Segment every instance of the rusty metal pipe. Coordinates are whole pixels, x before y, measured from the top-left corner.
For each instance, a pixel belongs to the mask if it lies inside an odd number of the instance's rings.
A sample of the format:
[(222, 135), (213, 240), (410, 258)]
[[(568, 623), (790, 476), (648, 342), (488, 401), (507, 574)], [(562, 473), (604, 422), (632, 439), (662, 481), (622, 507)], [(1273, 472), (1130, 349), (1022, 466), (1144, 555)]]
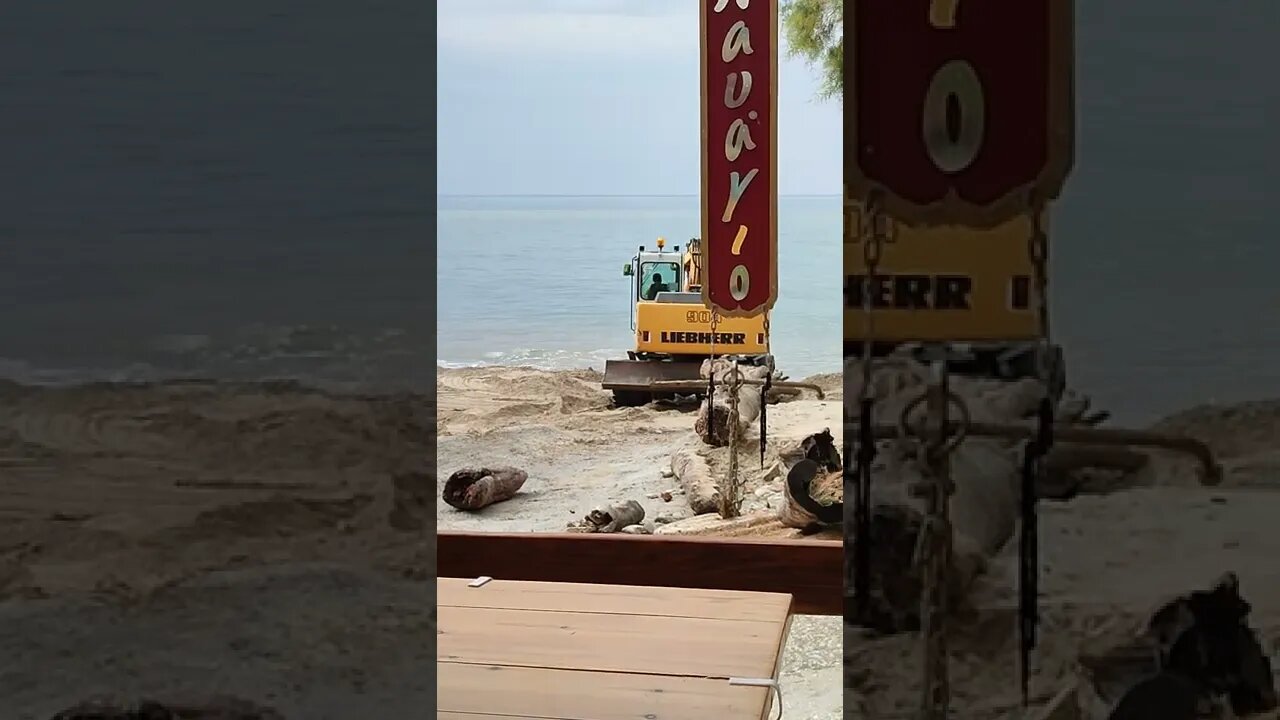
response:
[[(699, 381), (671, 380), (669, 381), (653, 381), (647, 384), (647, 387), (677, 390), (688, 390), (693, 391), (705, 389), (707, 385), (706, 381)], [(820, 399), (825, 399), (825, 394), (821, 387), (812, 383), (789, 381), (773, 381), (770, 386), (775, 389), (785, 390), (794, 389), (806, 389), (814, 391)], [(745, 385), (765, 385), (764, 381), (744, 378), (739, 381)]]
[[(1084, 445), (1145, 447), (1161, 449), (1193, 456), (1200, 464), (1203, 472), (1201, 484), (1213, 487), (1222, 481), (1222, 470), (1215, 458), (1211, 449), (1206, 443), (1191, 437), (1164, 435), (1147, 431), (1116, 428), (1083, 427), (1076, 425), (1061, 424), (1054, 427), (1054, 436), (1056, 440)], [(965, 434), (972, 436), (1020, 440), (1028, 440), (1034, 437), (1035, 429), (1029, 425), (970, 422)], [(893, 439), (902, 436), (897, 425), (877, 424), (874, 434), (877, 439)]]

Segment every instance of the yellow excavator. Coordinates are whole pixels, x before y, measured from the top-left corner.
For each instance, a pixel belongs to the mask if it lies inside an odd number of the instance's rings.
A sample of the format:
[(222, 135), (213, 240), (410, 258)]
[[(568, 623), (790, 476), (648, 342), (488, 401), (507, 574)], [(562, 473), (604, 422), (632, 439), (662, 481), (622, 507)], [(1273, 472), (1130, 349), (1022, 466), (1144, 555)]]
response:
[(623, 275), (630, 280), (631, 326), (635, 333), (634, 350), (628, 350), (628, 360), (607, 360), (602, 386), (613, 393), (616, 406), (635, 406), (681, 394), (700, 395), (705, 393), (706, 381), (700, 378), (701, 362), (711, 356), (739, 356), (750, 362), (762, 362), (768, 354), (763, 314), (747, 317), (719, 317), (712, 337), (711, 311), (703, 303), (701, 290), (703, 259), (700, 239), (690, 239), (682, 252), (678, 244), (667, 250), (665, 238), (657, 238), (657, 250), (648, 250), (642, 245), (623, 269)]

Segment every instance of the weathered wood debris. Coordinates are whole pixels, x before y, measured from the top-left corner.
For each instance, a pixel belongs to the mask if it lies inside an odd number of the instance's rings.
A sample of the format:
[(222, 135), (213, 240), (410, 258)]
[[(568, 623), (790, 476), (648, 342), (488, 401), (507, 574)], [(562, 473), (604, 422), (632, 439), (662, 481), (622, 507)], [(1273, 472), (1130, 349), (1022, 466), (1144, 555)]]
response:
[(607, 533), (626, 532), (636, 534), (643, 534), (643, 526), (639, 525), (644, 521), (645, 511), (637, 500), (628, 500), (620, 502), (596, 506), (580, 520), (567, 526), (570, 532), (593, 533)]
[(464, 468), (455, 472), (447, 479), (442, 496), (445, 502), (460, 510), (476, 510), (514, 497), (527, 480), (527, 473), (520, 469), (508, 466), (496, 466), (491, 468)]
[[(734, 362), (729, 358), (718, 358), (702, 362), (700, 373), (702, 378), (709, 379), (714, 372), (715, 378), (715, 393), (702, 400), (695, 423), (695, 431), (705, 444), (720, 447), (728, 445), (732, 434), (738, 440), (743, 440), (760, 415), (763, 383), (775, 370), (769, 365), (754, 366), (739, 364), (737, 370), (741, 379), (749, 382), (742, 383), (735, 393), (731, 385), (734, 372)], [(735, 395), (737, 399), (738, 418), (736, 423), (731, 422), (731, 399)]]
[[(908, 492), (923, 474), (917, 442), (908, 438), (878, 439), (871, 494), (871, 626), (883, 633), (917, 629), (921, 580), (914, 560), (917, 538), (926, 513), (925, 500)], [(1019, 520), (1022, 439), (970, 435), (950, 455), (954, 492), (949, 503), (954, 542), (947, 589), (951, 607), (961, 607), (974, 580), (1013, 536)], [(1059, 441), (1046, 462), (1052, 472), (1038, 491), (1041, 497), (1070, 497), (1083, 489), (1079, 471), (1093, 468), (1112, 475), (1110, 482), (1092, 481), (1092, 492), (1106, 492), (1119, 486), (1146, 463), (1146, 454), (1115, 447), (1098, 447)], [(1014, 381), (955, 376), (950, 379), (950, 390), (963, 400), (973, 424), (1032, 426), (1043, 386), (1033, 378)], [(867, 393), (875, 401), (873, 423), (879, 427), (903, 427), (903, 411), (923, 389), (926, 369), (907, 357), (877, 361)], [(1107, 416), (1093, 411), (1087, 396), (1068, 393), (1058, 405), (1057, 427), (1092, 427)], [(863, 374), (857, 360), (846, 366), (846, 402), (857, 403)], [(853, 553), (846, 553), (846, 586), (852, 587)]]

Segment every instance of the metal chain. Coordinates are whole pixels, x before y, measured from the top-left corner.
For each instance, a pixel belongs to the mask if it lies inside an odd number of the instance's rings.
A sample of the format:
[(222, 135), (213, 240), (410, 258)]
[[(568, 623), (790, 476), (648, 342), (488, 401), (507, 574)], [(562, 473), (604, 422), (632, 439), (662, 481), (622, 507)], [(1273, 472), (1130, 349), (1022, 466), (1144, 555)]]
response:
[(710, 348), (709, 353), (711, 361), (714, 361), (716, 354), (716, 338), (719, 320), (719, 314), (715, 311), (711, 309), (710, 316), (710, 331), (711, 335), (710, 340)]
[(1032, 226), (1028, 241), (1028, 254), (1033, 268), (1036, 300), (1036, 309), (1041, 341), (1046, 344), (1051, 340), (1048, 307), (1048, 274), (1047, 270), (1048, 256), (1048, 237), (1043, 225), (1044, 205), (1033, 199), (1031, 215)]
[(1043, 225), (1043, 217), (1046, 206), (1033, 196), (1031, 202), (1031, 231), (1028, 237), (1028, 254), (1034, 274), (1033, 280), (1039, 337), (1036, 365), (1038, 377), (1045, 383), (1047, 391), (1055, 401), (1060, 391), (1058, 385), (1060, 381), (1057, 353), (1052, 344), (1048, 298), (1048, 262), (1049, 258), (1048, 235)]
[[(873, 348), (875, 333), (872, 289), (880, 261), (883, 239), (880, 229), (878, 198), (874, 192), (863, 199), (855, 222), (848, 222), (848, 231), (854, 235), (854, 241), (862, 243), (864, 270), (861, 302), (865, 326), (862, 339), (861, 384), (857, 394), (858, 406), (857, 435), (856, 446), (852, 432), (845, 432), (845, 472), (846, 502), (851, 489), (853, 516), (846, 524), (845, 552), (852, 559), (854, 604), (852, 616), (845, 618), (864, 625), (869, 619), (871, 610), (871, 528), (872, 522), (871, 497), (872, 467), (876, 453), (876, 443), (872, 428), (874, 409), (871, 395)], [(845, 426), (850, 429), (852, 420), (846, 404)]]
[[(949, 390), (945, 348), (940, 348), (932, 366), (926, 394), (920, 399), (926, 406), (926, 424), (921, 429), (919, 462), (922, 478), (912, 489), (913, 493), (925, 499), (927, 512), (917, 540), (916, 560), (922, 583), (921, 607), (921, 632), (923, 644), (923, 670), (920, 718), (924, 720), (948, 720), (950, 694), (946, 621), (948, 614), (947, 581), (952, 552), (952, 531), (948, 510), (949, 500), (954, 490), (950, 474), (950, 455), (964, 439), (969, 421), (969, 412), (962, 399)], [(961, 412), (958, 426), (950, 419), (949, 410), (953, 405)], [(905, 417), (916, 402), (905, 407), (901, 426), (907, 426)]]
[(729, 449), (728, 487), (732, 492), (725, 494), (722, 516), (726, 519), (737, 517), (740, 513), (743, 491), (739, 474), (738, 459), (738, 432), (740, 416), (739, 401), (739, 392), (744, 383), (739, 367), (739, 362), (735, 359), (732, 365), (729, 386)]
[(1021, 534), (1019, 552), (1019, 634), (1022, 705), (1028, 705), (1032, 654), (1037, 643), (1039, 554), (1038, 543), (1037, 490), (1044, 471), (1044, 459), (1053, 444), (1053, 424), (1057, 399), (1060, 395), (1062, 378), (1057, 350), (1052, 344), (1048, 306), (1048, 236), (1042, 223), (1046, 205), (1033, 194), (1029, 203), (1031, 214), (1031, 231), (1028, 237), (1028, 255), (1034, 275), (1034, 288), (1039, 339), (1036, 355), (1036, 372), (1043, 386), (1044, 396), (1039, 403), (1036, 438), (1027, 445), (1023, 462), (1020, 507)]
[(714, 407), (716, 365), (715, 342), (718, 326), (718, 313), (712, 308), (710, 314), (710, 328), (711, 336), (710, 341), (708, 368), (707, 405), (707, 432), (709, 436), (714, 436), (714, 425), (715, 415), (713, 411)]
[[(861, 384), (858, 394), (858, 435), (856, 452), (852, 433), (846, 432), (846, 463), (853, 462), (852, 468), (846, 467), (845, 486), (853, 490), (852, 534), (846, 527), (846, 552), (853, 559), (854, 621), (864, 623), (869, 619), (871, 610), (871, 527), (872, 523), (871, 496), (872, 467), (876, 453), (876, 443), (872, 428), (874, 410), (871, 389), (873, 378), (873, 350), (875, 334), (874, 307), (872, 289), (875, 284), (884, 240), (882, 232), (878, 194), (872, 193), (863, 199), (856, 223), (848, 223), (862, 245), (864, 270), (861, 302), (865, 326), (862, 339)], [(846, 427), (850, 426), (850, 419), (846, 410)]]
[(763, 470), (765, 465), (766, 449), (768, 441), (768, 397), (772, 386), (774, 370), (771, 353), (770, 322), (770, 316), (769, 311), (765, 310), (763, 326), (765, 351), (766, 355), (765, 362), (768, 372), (760, 391), (759, 436), (759, 452), (760, 466)]
[(865, 326), (862, 351), (862, 385), (857, 398), (861, 401), (869, 397), (872, 380), (872, 353), (875, 336), (873, 290), (882, 253), (882, 246), (885, 238), (881, 230), (879, 203), (877, 195), (873, 193), (865, 200), (860, 217), (859, 234), (863, 242), (863, 256), (865, 272), (861, 298)]

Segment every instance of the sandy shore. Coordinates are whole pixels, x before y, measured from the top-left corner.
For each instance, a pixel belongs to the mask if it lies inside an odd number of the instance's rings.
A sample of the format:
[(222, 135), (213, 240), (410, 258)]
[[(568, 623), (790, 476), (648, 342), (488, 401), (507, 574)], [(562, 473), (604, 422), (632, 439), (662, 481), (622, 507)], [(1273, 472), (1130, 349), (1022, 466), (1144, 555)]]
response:
[[(693, 431), (693, 413), (651, 405), (638, 408), (610, 409), (610, 396), (599, 389), (600, 374), (590, 371), (552, 373), (518, 368), (485, 368), (438, 371), (440, 483), (452, 470), (469, 465), (508, 464), (526, 469), (530, 478), (516, 498), (470, 514), (440, 503), (436, 508), (439, 528), (482, 531), (560, 531), (599, 503), (632, 499), (641, 503), (649, 519), (674, 520), (691, 514), (681, 495), (669, 502), (649, 497), (678, 484), (665, 476), (672, 452), (682, 446), (700, 444)], [(819, 720), (833, 720), (841, 716), (841, 619), (799, 616), (794, 622), (782, 672), (786, 717)], [(842, 385), (839, 374), (811, 378), (826, 389), (826, 401), (811, 395), (769, 408), (770, 441), (795, 440), (828, 427), (840, 438)], [(776, 482), (762, 489), (759, 460), (745, 455), (742, 462), (750, 495), (744, 507), (749, 510), (777, 505)]]
[[(425, 396), (339, 396), (288, 384), (173, 383), (48, 389), (0, 383), (0, 673), (4, 717), (41, 719), (86, 697), (101, 694), (187, 698), (224, 692), (274, 706), (292, 720), (361, 717), (375, 711), (417, 718), (433, 699), (432, 538), (402, 521), (406, 503), (420, 502), (444, 529), (557, 531), (600, 502), (634, 497), (652, 518), (675, 519), (689, 513), (678, 495), (670, 502), (648, 497), (673, 485), (662, 473), (674, 448), (695, 441), (690, 414), (652, 407), (611, 409), (594, 373), (488, 368), (439, 372), (439, 418)], [(1273, 532), (1280, 499), (1280, 401), (1190, 410), (1161, 424), (1209, 440), (1223, 460), (1227, 481), (1212, 490), (1195, 486), (1188, 465), (1167, 457), (1123, 491), (1046, 505), (1043, 512), (1045, 630), (1032, 687), (1043, 699), (1071, 674), (1074, 658), (1097, 634), (1138, 619), (1160, 600), (1235, 569), (1269, 642), (1280, 636), (1280, 533)], [(1012, 557), (1005, 554), (977, 590), (978, 617), (956, 630), (953, 665), (955, 705), (965, 718), (1018, 718)], [(840, 717), (843, 632), (838, 619), (802, 617), (795, 623), (783, 662), (786, 718)], [(916, 701), (917, 663), (913, 636), (873, 640), (851, 637), (847, 718), (907, 718)], [(438, 420), (441, 475), (464, 465), (503, 461), (525, 468), (531, 477), (518, 498), (475, 514), (433, 504), (438, 489), (424, 486), (421, 498), (404, 498), (393, 492), (392, 475), (427, 470), (425, 439)], [(810, 397), (771, 408), (772, 436), (781, 439), (840, 425), (839, 377), (818, 378), (834, 391), (825, 403)], [(777, 502), (772, 488), (753, 479), (747, 503), (757, 509)]]
[(393, 513), (407, 498), (394, 496), (392, 475), (428, 469), (426, 438), (435, 415), (426, 397), (333, 395), (289, 384), (168, 383), (130, 386), (103, 385), (58, 389), (0, 384), (0, 649), (0, 695), (4, 718), (45, 718), (85, 698), (105, 694), (135, 700), (142, 695), (182, 701), (226, 693), (275, 707), (287, 717), (344, 720), (384, 711), (399, 717), (424, 717), (434, 698), (434, 541)]
[[(1218, 452), (1227, 476), (1221, 487), (1204, 488), (1195, 483), (1192, 461), (1159, 455), (1122, 490), (1106, 495), (1084, 495), (1068, 502), (1046, 502), (1042, 509), (1043, 604), (1042, 640), (1034, 661), (1032, 696), (1041, 705), (1074, 675), (1078, 653), (1126, 635), (1160, 600), (1210, 583), (1228, 568), (1240, 574), (1243, 591), (1256, 608), (1252, 620), (1270, 643), (1280, 636), (1280, 534), (1273, 531), (1280, 504), (1280, 401), (1240, 406), (1198, 408), (1162, 421), (1160, 428), (1206, 439)], [(690, 414), (653, 408), (609, 409), (595, 373), (490, 368), (439, 372), (441, 478), (459, 466), (507, 462), (527, 469), (530, 479), (518, 497), (478, 513), (462, 513), (442, 504), (436, 509), (440, 528), (554, 532), (600, 502), (634, 497), (644, 505), (647, 517), (678, 518), (687, 513), (678, 496), (670, 504), (648, 496), (673, 485), (662, 474), (674, 449), (695, 441)], [(786, 649), (782, 678), (786, 717), (821, 719), (843, 717), (871, 720), (913, 717), (918, 702), (919, 662), (914, 634), (874, 640), (852, 635), (848, 641), (850, 691), (841, 692), (843, 630), (837, 618), (799, 617)], [(957, 628), (953, 643), (953, 708), (966, 720), (1021, 718), (1016, 629), (1016, 546), (1013, 542), (979, 584), (973, 600), (978, 614)], [(840, 396), (838, 375), (818, 379), (834, 391), (824, 403), (811, 397), (772, 408), (769, 423), (776, 437), (801, 436), (828, 426), (839, 433)], [(750, 497), (756, 508), (777, 500), (767, 490)]]
[[(1211, 444), (1226, 474), (1222, 485), (1205, 488), (1196, 483), (1193, 462), (1182, 457), (1159, 455), (1120, 488), (1104, 495), (1083, 495), (1066, 502), (1041, 503), (1041, 642), (1033, 658), (1031, 693), (1034, 706), (1044, 704), (1075, 676), (1077, 657), (1125, 642), (1161, 602), (1191, 590), (1208, 588), (1225, 570), (1239, 574), (1243, 596), (1254, 605), (1250, 620), (1272, 654), (1280, 637), (1280, 534), (1274, 529), (1280, 508), (1280, 400), (1229, 406), (1205, 406), (1180, 413), (1155, 425), (1160, 430), (1191, 435)], [(1013, 720), (1027, 717), (1019, 706), (1016, 574), (1017, 542), (1008, 545), (970, 598), (977, 615), (954, 625), (951, 662), (953, 709), (966, 720)], [(850, 659), (846, 719), (912, 718), (919, 705), (920, 647), (914, 634), (872, 640), (852, 632), (845, 647)]]

